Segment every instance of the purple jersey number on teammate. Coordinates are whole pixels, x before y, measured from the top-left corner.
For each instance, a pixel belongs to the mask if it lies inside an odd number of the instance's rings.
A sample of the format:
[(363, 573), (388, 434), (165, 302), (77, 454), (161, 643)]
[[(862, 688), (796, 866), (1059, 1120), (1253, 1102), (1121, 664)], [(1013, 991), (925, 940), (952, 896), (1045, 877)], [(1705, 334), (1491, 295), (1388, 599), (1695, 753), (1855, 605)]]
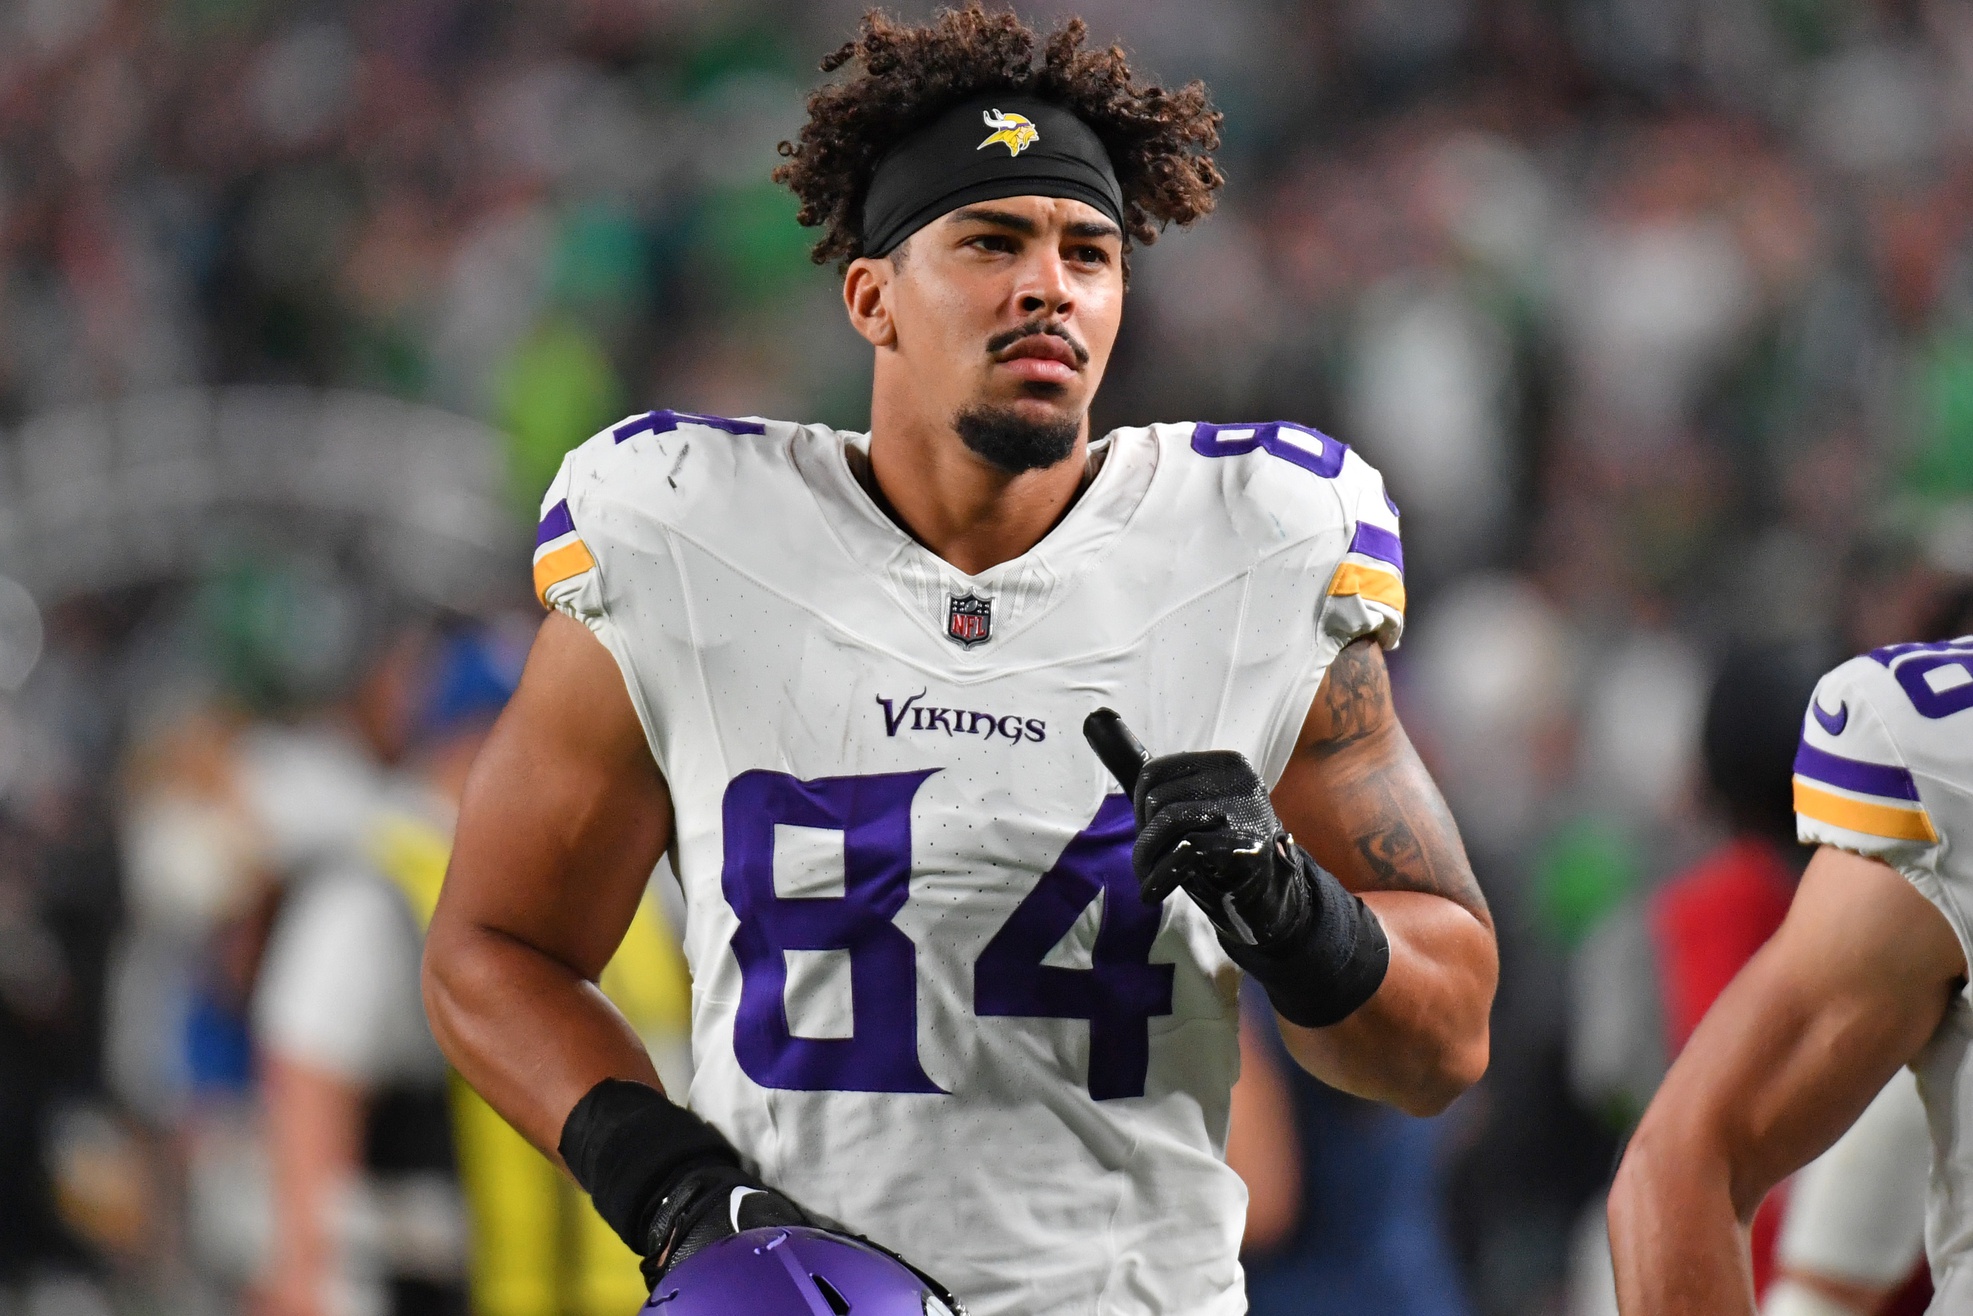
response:
[(1919, 714), (1928, 719), (1942, 719), (1973, 707), (1973, 639), (1960, 639), (1942, 642), (1900, 644), (1873, 650), (1870, 656), (1889, 668)]

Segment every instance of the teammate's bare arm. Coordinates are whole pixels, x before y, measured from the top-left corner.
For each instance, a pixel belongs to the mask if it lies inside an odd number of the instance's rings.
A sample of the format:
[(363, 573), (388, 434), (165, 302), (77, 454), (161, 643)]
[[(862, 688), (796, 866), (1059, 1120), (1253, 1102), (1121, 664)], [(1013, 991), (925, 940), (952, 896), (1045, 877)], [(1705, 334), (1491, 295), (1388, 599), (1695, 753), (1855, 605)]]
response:
[(629, 926), (648, 879), (670, 838), (671, 804), (616, 664), (604, 646), (577, 621), (551, 612), (540, 629), (517, 692), (486, 741), (465, 790), (452, 860), (425, 946), (424, 991), (427, 1011), (440, 1046), (463, 1077), (536, 1146), (552, 1157), (570, 1110), (597, 1082), (613, 1076), (659, 1087), (657, 1073), (636, 1034), (595, 984)]
[(1668, 1075), (1629, 1146), (1610, 1198), (1610, 1227), (1622, 1311), (1657, 1316), (1754, 1310), (1751, 1269), (1743, 1228), (1770, 1187), (1832, 1145), (1901, 1064), (1908, 1063), (1934, 1034), (1966, 972), (1965, 956), (1947, 919), (1903, 876), (1883, 862), (1824, 846), (1810, 863), (1784, 925), (1719, 998)]
[(1299, 1063), (1330, 1085), (1416, 1113), (1435, 1113), (1483, 1074), (1489, 1055), (1489, 1013), (1499, 970), (1492, 920), (1449, 811), (1394, 712), (1382, 648), (1367, 637), (1347, 645), (1331, 665), (1307, 717), (1293, 758), (1271, 795), (1280, 819), (1315, 859), (1370, 905), (1390, 942), (1390, 967), (1375, 995), (1340, 1024), (1313, 1030), (1282, 1020), (1283, 1038)]

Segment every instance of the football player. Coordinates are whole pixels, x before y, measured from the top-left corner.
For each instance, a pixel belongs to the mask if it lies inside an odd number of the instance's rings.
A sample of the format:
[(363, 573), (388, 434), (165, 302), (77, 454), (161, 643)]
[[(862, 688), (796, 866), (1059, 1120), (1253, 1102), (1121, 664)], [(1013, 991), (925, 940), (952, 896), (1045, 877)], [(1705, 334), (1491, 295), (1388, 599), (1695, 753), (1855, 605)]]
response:
[[(1938, 643), (1892, 645), (1847, 662), (1822, 678), (1807, 714), (1793, 777), (1798, 835), (1817, 847), (1782, 927), (1718, 999), (1671, 1070), (1628, 1148), (1610, 1199), (1610, 1223), (1622, 1311), (1637, 1314), (1752, 1312), (1754, 1302), (1742, 1225), (1770, 1187), (1832, 1145), (1902, 1066), (1912, 1066), (1933, 1135), (1933, 1173), (1925, 1229), (1938, 1313), (1973, 1310), (1973, 1214), (1967, 1196), (1973, 1110), (1973, 1005), (1966, 981), (1973, 903), (1973, 636)], [(1850, 1311), (1852, 1294), (1822, 1284), (1823, 1310)]]
[[(1091, 436), (1087, 413), (1119, 331), (1130, 247), (1213, 207), (1219, 118), (1201, 86), (1146, 87), (1117, 50), (1085, 50), (1079, 21), (1044, 35), (975, 5), (911, 27), (876, 14), (822, 67), (832, 73), (778, 172), (823, 234), (816, 256), (842, 261), (846, 314), (875, 353), (870, 432), (663, 411), (628, 418), (572, 451), (545, 498), (534, 578), (549, 609), (519, 690), (475, 768), (426, 958), (426, 1000), (439, 1040), (464, 1076), (544, 1151), (558, 1156), (661, 1284), (667, 1267), (737, 1230), (810, 1222), (866, 1236), (937, 1276), (976, 1313), (1237, 1313), (1244, 1190), (1223, 1161), (1243, 969), (1268, 992), (1296, 1060), (1334, 1086), (1415, 1112), (1438, 1111), (1484, 1071), (1497, 964), (1492, 925), (1447, 809), (1393, 714), (1383, 652), (1400, 638), (1404, 599), (1397, 513), (1374, 470), (1338, 441), (1298, 424), (1155, 424)], [(664, 1094), (643, 1049), (593, 984), (663, 851), (686, 889), (696, 1071), (689, 1094)], [(1156, 751), (1124, 795), (1077, 730), (1106, 704)]]

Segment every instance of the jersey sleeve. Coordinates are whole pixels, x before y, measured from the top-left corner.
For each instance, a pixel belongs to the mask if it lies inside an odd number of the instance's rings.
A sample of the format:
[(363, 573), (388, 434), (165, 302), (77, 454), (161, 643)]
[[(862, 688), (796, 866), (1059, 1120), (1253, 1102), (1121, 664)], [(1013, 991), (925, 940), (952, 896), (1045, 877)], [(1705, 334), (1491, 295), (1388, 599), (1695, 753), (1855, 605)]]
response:
[(544, 607), (560, 611), (592, 628), (603, 612), (601, 583), (596, 558), (577, 525), (576, 491), (580, 477), (597, 459), (595, 447), (599, 439), (608, 442), (608, 431), (568, 452), (542, 503), (533, 560), (534, 591)]
[(1858, 658), (1834, 670), (1820, 681), (1804, 720), (1804, 729), (1794, 764), (1793, 791), (1799, 839), (1805, 843), (1825, 844), (1887, 862), (1929, 893), (1940, 840), (1896, 733), (1896, 706), (1887, 715), (1874, 691), (1869, 658)]
[(1352, 451), (1347, 451), (1334, 483), (1345, 516), (1345, 551), (1330, 577), (1321, 613), (1321, 629), (1337, 649), (1362, 636), (1374, 636), (1385, 649), (1396, 649), (1402, 635), (1406, 602), (1398, 511), (1376, 469)]

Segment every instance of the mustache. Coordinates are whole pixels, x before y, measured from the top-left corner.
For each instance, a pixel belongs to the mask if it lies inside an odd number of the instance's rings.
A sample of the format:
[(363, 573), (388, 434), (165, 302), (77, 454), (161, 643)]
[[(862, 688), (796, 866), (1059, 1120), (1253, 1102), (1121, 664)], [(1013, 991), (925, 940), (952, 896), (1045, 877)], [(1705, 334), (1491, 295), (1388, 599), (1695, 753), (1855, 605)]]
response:
[(1088, 363), (1089, 353), (1085, 346), (1063, 326), (1036, 319), (994, 336), (987, 341), (986, 348), (990, 355), (995, 355), (1025, 338), (1039, 334), (1045, 334), (1061, 339), (1071, 350), (1080, 366)]

